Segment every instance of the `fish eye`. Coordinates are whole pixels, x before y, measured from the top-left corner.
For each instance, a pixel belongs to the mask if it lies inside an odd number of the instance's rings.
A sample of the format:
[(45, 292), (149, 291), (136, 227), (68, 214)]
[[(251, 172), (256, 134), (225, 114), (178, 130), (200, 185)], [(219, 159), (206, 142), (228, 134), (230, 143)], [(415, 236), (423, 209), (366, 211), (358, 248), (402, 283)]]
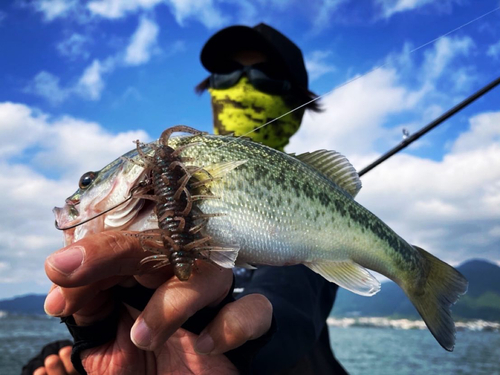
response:
[(88, 187), (94, 180), (96, 176), (95, 172), (87, 172), (80, 177), (79, 185), (80, 189), (84, 189)]

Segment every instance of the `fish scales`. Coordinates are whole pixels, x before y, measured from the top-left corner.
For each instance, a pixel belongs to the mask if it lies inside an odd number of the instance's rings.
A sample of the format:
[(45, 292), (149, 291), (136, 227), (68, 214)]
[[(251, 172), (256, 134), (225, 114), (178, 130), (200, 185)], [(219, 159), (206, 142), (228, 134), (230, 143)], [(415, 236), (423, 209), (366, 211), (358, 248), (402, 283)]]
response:
[[(353, 199), (360, 187), (359, 177), (346, 158), (336, 152), (323, 150), (292, 156), (256, 143), (248, 139), (203, 134), (194, 136), (172, 137), (168, 141), (170, 147), (181, 151), (182, 161), (187, 169), (193, 171), (190, 194), (200, 194), (201, 199), (193, 201), (193, 210), (210, 218), (204, 223), (202, 235), (212, 241), (197, 257), (211, 261), (222, 267), (270, 265), (279, 266), (303, 264), (327, 279), (355, 293), (370, 296), (378, 292), (380, 284), (365, 268), (374, 270), (393, 280), (401, 287), (420, 313), (433, 335), (446, 350), (453, 350), (455, 326), (449, 309), (467, 289), (467, 280), (456, 270), (419, 247), (410, 245), (372, 213)], [(99, 172), (91, 172), (95, 179), (89, 186), (82, 187), (68, 199), (65, 208), (54, 208), (57, 225), (65, 230), (66, 243), (70, 243), (90, 234), (105, 230), (154, 230), (158, 228), (158, 219), (150, 205), (143, 204), (143, 199), (135, 198), (132, 193), (145, 177), (141, 170), (139, 152), (131, 151)], [(151, 155), (156, 147), (143, 145), (142, 152)], [(114, 202), (124, 201), (128, 194), (132, 194), (121, 207)]]
[[(247, 160), (244, 164), (229, 173), (220, 184), (213, 184), (210, 191), (221, 200), (208, 200), (200, 204), (201, 210), (206, 213), (222, 212), (228, 216), (241, 246), (239, 260), (251, 260), (270, 265), (291, 264), (298, 259), (309, 262), (319, 259), (330, 259), (333, 249), (338, 250), (335, 260), (347, 260), (349, 255), (358, 263), (381, 273), (395, 275), (402, 264), (418, 273), (417, 265), (423, 261), (413, 248), (370, 212), (360, 205), (334, 183), (317, 171), (294, 158), (264, 146), (256, 147), (255, 143), (245, 138), (223, 138), (206, 135), (201, 137), (186, 137), (172, 138), (172, 148), (194, 142), (199, 144), (184, 151), (183, 156), (194, 159), (194, 164), (204, 166), (230, 161)], [(213, 218), (209, 224), (209, 235), (217, 237), (225, 236), (227, 231), (218, 232), (218, 218)], [(343, 249), (348, 247), (359, 252), (363, 255), (357, 258)], [(395, 263), (378, 262), (378, 252), (386, 254), (385, 259)], [(367, 252), (371, 252), (376, 259), (366, 259)], [(275, 248), (276, 252), (269, 252), (268, 248)]]

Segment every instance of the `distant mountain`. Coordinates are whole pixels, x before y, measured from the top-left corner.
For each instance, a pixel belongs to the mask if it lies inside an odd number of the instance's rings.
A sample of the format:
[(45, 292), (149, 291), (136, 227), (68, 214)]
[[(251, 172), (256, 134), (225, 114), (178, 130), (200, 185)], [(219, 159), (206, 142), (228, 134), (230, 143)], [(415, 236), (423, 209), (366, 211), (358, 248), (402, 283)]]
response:
[(11, 314), (45, 314), (43, 306), (46, 295), (31, 294), (13, 298), (12, 299), (0, 300), (0, 311), (5, 311)]
[[(452, 307), (453, 314), (456, 318), (473, 319), (482, 319), (492, 321), (500, 321), (500, 267), (485, 260), (471, 260), (456, 268), (469, 280), (469, 288), (467, 294), (461, 297), (457, 304)], [(372, 297), (363, 297), (339, 288), (333, 312), (333, 316), (389, 316), (414, 318), (419, 316), (416, 310), (404, 293), (394, 282), (387, 282), (382, 284), (381, 292)]]

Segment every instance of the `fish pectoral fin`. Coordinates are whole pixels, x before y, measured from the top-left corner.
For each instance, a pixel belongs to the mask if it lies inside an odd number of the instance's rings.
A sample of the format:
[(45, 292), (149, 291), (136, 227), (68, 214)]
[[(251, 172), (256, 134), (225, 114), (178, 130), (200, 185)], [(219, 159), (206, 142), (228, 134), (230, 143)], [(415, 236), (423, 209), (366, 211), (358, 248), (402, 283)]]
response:
[(200, 251), (200, 254), (206, 259), (214, 263), (223, 268), (234, 268), (236, 259), (240, 248), (236, 246), (232, 247), (219, 247), (215, 246), (213, 247), (209, 247), (208, 249)]
[(380, 289), (380, 282), (363, 267), (352, 261), (319, 261), (317, 262), (305, 263), (305, 265), (315, 272), (319, 274), (329, 281), (334, 283), (345, 289), (357, 294), (365, 296), (371, 296), (377, 293)]
[[(235, 161), (231, 161), (218, 163), (206, 166), (204, 166), (202, 171), (195, 174), (195, 178), (196, 177), (200, 179), (206, 178), (206, 174), (207, 172), (211, 178), (216, 179), (224, 177), (228, 173), (241, 165), (246, 163), (248, 160), (237, 160)], [(205, 176), (202, 178), (203, 174), (205, 174)]]

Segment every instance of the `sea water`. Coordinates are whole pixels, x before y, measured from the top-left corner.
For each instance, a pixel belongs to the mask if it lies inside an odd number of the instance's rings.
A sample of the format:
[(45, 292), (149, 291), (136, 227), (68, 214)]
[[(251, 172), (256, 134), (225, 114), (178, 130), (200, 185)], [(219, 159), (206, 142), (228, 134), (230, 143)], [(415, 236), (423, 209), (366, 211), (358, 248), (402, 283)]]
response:
[[(455, 352), (448, 352), (441, 348), (427, 330), (400, 330), (385, 328), (355, 327), (344, 328), (330, 327), (331, 342), (336, 356), (347, 371), (352, 375), (391, 375), (428, 375), (432, 374), (447, 375), (465, 374), (484, 375), (500, 375), (500, 332), (458, 331)], [(0, 375), (17, 375), (21, 373), (21, 368), (27, 361), (38, 353), (44, 345), (52, 341), (70, 338), (65, 326), (56, 319), (43, 316), (7, 316), (0, 319)]]
[(65, 325), (61, 324), (59, 319), (41, 315), (21, 316), (12, 316), (8, 315), (0, 319), (0, 375), (19, 375), (23, 366), (31, 358), (38, 354), (41, 350), (43, 346), (50, 342), (65, 339), (72, 339)]
[(472, 331), (466, 330), (457, 332), (454, 352), (448, 352), (440, 346), (428, 330), (406, 330), (370, 327), (350, 327), (346, 328), (330, 327), (330, 335), (332, 347), (338, 360), (351, 375), (386, 375), (390, 374), (401, 375), (413, 375), (417, 374), (430, 375), (456, 375), (460, 374), (491, 375), (500, 374), (500, 332)]

